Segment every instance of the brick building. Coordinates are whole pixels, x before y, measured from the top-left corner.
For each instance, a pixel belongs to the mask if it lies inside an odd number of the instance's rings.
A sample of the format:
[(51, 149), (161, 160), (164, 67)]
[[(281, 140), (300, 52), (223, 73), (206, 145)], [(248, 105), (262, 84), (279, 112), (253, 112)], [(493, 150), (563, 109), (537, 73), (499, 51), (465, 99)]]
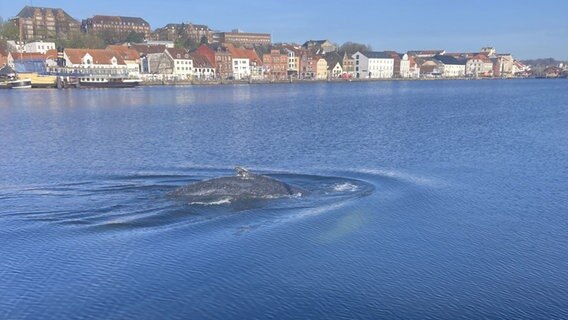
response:
[(25, 6), (13, 20), (19, 30), (21, 40), (25, 41), (38, 40), (53, 39), (57, 38), (62, 39), (66, 39), (70, 34), (80, 32), (80, 23), (63, 10), (58, 8), (49, 8)]
[(152, 38), (156, 40), (167, 41), (175, 41), (182, 38), (186, 38), (196, 43), (201, 43), (202, 39), (205, 38), (209, 44), (213, 42), (213, 31), (206, 25), (201, 25), (189, 23), (173, 24), (174, 23), (166, 25), (162, 28), (158, 28), (152, 35)]
[(203, 56), (207, 58), (211, 65), (215, 68), (217, 76), (223, 79), (233, 78), (233, 66), (232, 57), (229, 51), (219, 44), (214, 44), (208, 45), (202, 44), (195, 52), (198, 54)]
[(124, 37), (128, 36), (132, 32), (144, 35), (145, 39), (149, 37), (151, 32), (150, 25), (147, 21), (141, 18), (137, 17), (107, 16), (101, 15), (95, 15), (94, 17), (83, 20), (81, 27), (84, 32), (91, 33), (102, 34), (106, 32), (111, 32), (119, 36)]
[(288, 55), (286, 51), (282, 49), (276, 48), (272, 48), (267, 50), (262, 54), (262, 58), (264, 69), (264, 73), (265, 77), (271, 80), (283, 80), (288, 78)]
[(223, 32), (214, 34), (214, 40), (223, 43), (230, 43), (236, 46), (241, 46), (249, 48), (257, 46), (268, 46), (272, 43), (270, 34), (262, 33), (247, 33), (235, 30), (232, 32)]

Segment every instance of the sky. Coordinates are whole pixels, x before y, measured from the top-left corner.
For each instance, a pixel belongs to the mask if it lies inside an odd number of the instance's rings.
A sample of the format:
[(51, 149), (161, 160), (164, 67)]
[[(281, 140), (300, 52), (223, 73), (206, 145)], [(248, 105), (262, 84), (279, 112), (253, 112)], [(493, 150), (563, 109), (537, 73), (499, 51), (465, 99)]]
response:
[(396, 50), (400, 52), (422, 49), (443, 49), (449, 52), (465, 52), (478, 51), (481, 47), (493, 46), (501, 53), (512, 53), (516, 59), (543, 58), (552, 57), (561, 60), (568, 60), (568, 0), (387, 0), (363, 0), (345, 1), (323, 0), (253, 0), (235, 1), (221, 0), (203, 1), (181, 0), (99, 0), (93, 1), (65, 0), (0, 0), (0, 16), (5, 19), (16, 15), (26, 5), (61, 8), (78, 20), (99, 14), (143, 17), (148, 21), (153, 29), (172, 23), (190, 22), (207, 25), (214, 30), (227, 31), (238, 28), (244, 31), (272, 33), (273, 42), (291, 42), (302, 43), (310, 39), (327, 39), (339, 44), (352, 41), (371, 45), (374, 50)]

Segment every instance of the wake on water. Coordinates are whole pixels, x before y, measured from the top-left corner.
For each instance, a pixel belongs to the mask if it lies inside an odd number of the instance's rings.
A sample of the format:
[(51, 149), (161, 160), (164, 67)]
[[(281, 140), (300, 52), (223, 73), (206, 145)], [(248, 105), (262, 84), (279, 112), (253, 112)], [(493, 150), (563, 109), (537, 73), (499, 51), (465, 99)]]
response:
[[(20, 202), (12, 203), (12, 210), (0, 216), (1, 218), (33, 220), (37, 223), (54, 223), (77, 228), (99, 228), (106, 230), (170, 227), (205, 223), (210, 221), (232, 217), (237, 213), (250, 212), (249, 217), (276, 216), (305, 216), (312, 212), (325, 212), (361, 198), (371, 196), (378, 201), (397, 201), (407, 193), (417, 188), (429, 187), (426, 178), (415, 177), (402, 173), (383, 172), (379, 170), (349, 171), (328, 175), (259, 172), (272, 178), (309, 191), (309, 195), (303, 196), (294, 195), (273, 199), (268, 198), (237, 201), (229, 197), (225, 197), (203, 201), (187, 201), (166, 196), (171, 192), (182, 186), (211, 178), (230, 175), (233, 171), (228, 169), (198, 168), (180, 169), (179, 168), (142, 173), (101, 176), (88, 180), (56, 185), (11, 186), (0, 189), (0, 198), (11, 199), (13, 194), (17, 194)], [(374, 196), (375, 189), (380, 189)]]

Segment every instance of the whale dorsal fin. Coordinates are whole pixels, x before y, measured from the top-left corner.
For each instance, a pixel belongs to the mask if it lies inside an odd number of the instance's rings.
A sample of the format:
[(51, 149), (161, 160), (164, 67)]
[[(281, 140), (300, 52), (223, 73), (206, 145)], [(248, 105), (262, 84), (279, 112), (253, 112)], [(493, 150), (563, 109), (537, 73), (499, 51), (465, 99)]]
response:
[(237, 177), (239, 177), (245, 179), (250, 177), (250, 173), (247, 169), (242, 167), (237, 166), (236, 165), (235, 170)]

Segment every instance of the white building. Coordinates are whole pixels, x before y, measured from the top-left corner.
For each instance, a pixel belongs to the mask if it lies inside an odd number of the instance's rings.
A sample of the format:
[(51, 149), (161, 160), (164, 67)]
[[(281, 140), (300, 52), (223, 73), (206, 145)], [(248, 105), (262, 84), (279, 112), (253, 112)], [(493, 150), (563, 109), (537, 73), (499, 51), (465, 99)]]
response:
[(381, 79), (392, 78), (394, 74), (394, 60), (388, 53), (382, 52), (364, 52), (366, 53), (357, 52), (351, 56), (355, 61), (355, 77), (363, 79)]
[(215, 68), (210, 64), (206, 57), (194, 53), (191, 56), (193, 60), (193, 78), (197, 80), (212, 80), (216, 78)]
[(39, 53), (44, 54), (48, 51), (57, 49), (54, 42), (44, 42), (42, 41), (25, 43), (23, 42), (9, 40), (5, 43), (7, 43), (8, 50), (12, 52), (23, 53)]
[(24, 48), (24, 52), (33, 53), (39, 53), (44, 54), (48, 51), (57, 49), (54, 42), (45, 42), (39, 41), (41, 42), (32, 42), (25, 44)]
[(409, 78), (411, 77), (410, 68), (410, 63), (408, 54), (400, 54), (400, 77), (403, 78)]
[(7, 46), (7, 50), (10, 52), (21, 53), (25, 52), (25, 44), (24, 42), (9, 40), (7, 41), (6, 42)]
[(291, 72), (295, 72), (297, 73), (299, 69), (299, 64), (298, 66), (299, 60), (296, 56), (296, 52), (293, 50), (289, 49), (285, 49), (287, 53), (288, 59), (288, 71)]
[(487, 57), (486, 55), (482, 54), (478, 54), (472, 58), (467, 61), (466, 66), (466, 73), (468, 76), (479, 77), (489, 77), (493, 76), (493, 64), (492, 60)]
[(459, 60), (453, 56), (439, 55), (433, 58), (438, 61), (439, 69), (442, 77), (449, 78), (464, 77), (466, 72), (466, 64), (465, 60)]
[(65, 67), (67, 71), (92, 76), (100, 75), (101, 76), (128, 76), (128, 71), (127, 66), (122, 57), (114, 52), (109, 50), (97, 49), (65, 49), (64, 51)]
[(417, 61), (413, 56), (408, 55), (409, 66), (408, 77), (409, 78), (420, 78), (421, 73), (421, 69), (420, 66)]
[(172, 75), (176, 78), (187, 79), (191, 79), (194, 72), (193, 67), (193, 61), (191, 55), (185, 49), (179, 48), (169, 48), (165, 50), (165, 53), (172, 62)]
[(232, 60), (233, 66), (233, 77), (237, 80), (247, 79), (251, 76), (250, 59), (241, 57), (235, 58), (234, 56)]
[(340, 62), (338, 61), (336, 61), (331, 64), (328, 64), (328, 76), (333, 79), (340, 78), (343, 74), (343, 69)]

